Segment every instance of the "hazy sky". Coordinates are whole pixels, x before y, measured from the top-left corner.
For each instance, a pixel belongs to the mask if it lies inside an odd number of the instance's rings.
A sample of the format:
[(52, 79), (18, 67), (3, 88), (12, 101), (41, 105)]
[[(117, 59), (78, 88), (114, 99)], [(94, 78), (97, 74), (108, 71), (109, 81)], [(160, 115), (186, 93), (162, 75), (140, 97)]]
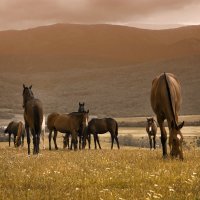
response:
[(156, 24), (160, 25), (183, 24), (200, 24), (200, 0), (0, 0), (0, 30), (13, 29), (20, 29), (56, 23), (81, 23), (94, 24), (98, 23), (119, 24), (133, 26), (140, 24)]

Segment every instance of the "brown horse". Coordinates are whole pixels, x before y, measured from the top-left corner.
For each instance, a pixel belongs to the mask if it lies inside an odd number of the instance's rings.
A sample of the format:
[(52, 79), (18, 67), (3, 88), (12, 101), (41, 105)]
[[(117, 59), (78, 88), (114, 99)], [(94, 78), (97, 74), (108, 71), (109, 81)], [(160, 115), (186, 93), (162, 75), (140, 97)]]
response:
[(85, 147), (86, 139), (89, 138), (89, 149), (90, 147), (90, 135), (93, 134), (94, 138), (95, 149), (97, 148), (96, 143), (97, 142), (100, 149), (102, 149), (101, 148), (99, 140), (98, 134), (103, 134), (107, 132), (110, 132), (111, 136), (111, 149), (113, 149), (113, 144), (115, 139), (119, 150), (119, 148), (120, 148), (118, 140), (118, 124), (115, 119), (109, 118), (104, 118), (100, 119), (94, 118), (96, 119), (92, 119), (88, 124), (87, 130), (85, 135), (84, 133), (84, 142), (83, 147)]
[(172, 157), (177, 157), (178, 155), (180, 159), (183, 159), (183, 153), (182, 148), (183, 138), (182, 134), (180, 130), (183, 126), (184, 122), (178, 125), (178, 113), (180, 109), (181, 101), (181, 87), (179, 82), (175, 75), (168, 73), (164, 73), (154, 79), (152, 83), (151, 96), (151, 106), (157, 117), (157, 120), (160, 127), (161, 133), (161, 140), (163, 151), (163, 158), (167, 157), (167, 145), (166, 143), (167, 139), (167, 135), (166, 131), (164, 127), (164, 120), (167, 119), (168, 126), (169, 130), (169, 141), (170, 153)]
[(20, 122), (11, 121), (13, 122), (10, 122), (4, 132), (9, 134), (9, 145), (10, 147), (11, 134), (15, 135), (14, 136), (14, 143), (15, 147), (17, 147), (21, 145), (22, 143), (22, 147), (24, 145), (24, 141), (25, 129), (23, 124), (20, 120)]
[[(78, 112), (74, 112), (69, 114), (58, 114), (57, 116), (56, 112), (53, 117), (52, 113), (50, 117), (49, 115), (47, 122), (47, 125), (50, 131), (49, 134), (49, 148), (51, 151), (51, 134), (53, 129), (54, 131), (54, 139), (55, 149), (58, 149), (56, 141), (57, 135), (57, 131), (67, 134), (71, 134), (72, 138), (72, 142), (74, 145), (74, 150), (78, 149), (77, 148), (77, 138), (80, 127), (82, 127), (82, 131), (84, 130), (87, 125), (88, 119), (88, 115), (89, 111), (81, 113)], [(50, 118), (51, 120), (51, 126), (50, 123)]]
[(149, 118), (147, 118), (146, 130), (148, 134), (149, 138), (150, 145), (150, 149), (152, 149), (152, 139), (153, 141), (153, 148), (156, 149), (156, 137), (157, 129), (157, 125), (153, 117)]
[(38, 154), (39, 152), (40, 137), (42, 124), (43, 120), (43, 109), (42, 104), (40, 100), (35, 98), (31, 89), (32, 87), (33, 86), (27, 87), (24, 84), (23, 86), (23, 102), (24, 114), (25, 126), (27, 135), (28, 151), (28, 155), (30, 155), (30, 137), (29, 128), (30, 128), (33, 138), (33, 146), (34, 144), (33, 154)]

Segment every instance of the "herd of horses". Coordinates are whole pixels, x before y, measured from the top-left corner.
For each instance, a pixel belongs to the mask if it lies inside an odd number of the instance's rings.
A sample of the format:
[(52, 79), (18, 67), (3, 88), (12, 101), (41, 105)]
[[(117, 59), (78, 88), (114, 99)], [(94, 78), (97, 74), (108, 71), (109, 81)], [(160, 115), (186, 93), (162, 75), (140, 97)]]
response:
[[(180, 82), (174, 74), (168, 73), (162, 73), (152, 81), (151, 94), (151, 106), (157, 118), (157, 122), (152, 118), (147, 118), (147, 123), (146, 130), (149, 136), (150, 148), (156, 148), (156, 143), (157, 123), (160, 128), (163, 157), (167, 158), (167, 133), (164, 126), (164, 120), (167, 120), (169, 131), (169, 139), (170, 155), (173, 157), (178, 157), (183, 160), (183, 149), (182, 151), (183, 136), (181, 132), (181, 129), (185, 123), (178, 124), (178, 113), (180, 109), (181, 101), (181, 89)], [(111, 150), (115, 139), (118, 149), (120, 148), (118, 138), (118, 124), (114, 118), (94, 118), (89, 121), (89, 110), (86, 111), (84, 107), (84, 103), (79, 103), (79, 107), (78, 111), (67, 114), (62, 114), (55, 112), (50, 114), (47, 119), (47, 127), (49, 131), (49, 150), (51, 150), (51, 144), (52, 132), (54, 133), (53, 138), (55, 149), (58, 149), (56, 141), (57, 135), (58, 132), (63, 133), (63, 147), (76, 150), (79, 145), (79, 149), (84, 149), (88, 142), (88, 146), (90, 149), (91, 139), (91, 133), (94, 138), (95, 150), (97, 147), (96, 143), (98, 143), (99, 148), (101, 149), (98, 134), (103, 134), (110, 131), (111, 137)], [(41, 101), (33, 96), (32, 87), (33, 86), (27, 87), (23, 84), (23, 101), (24, 117), (25, 127), (21, 121), (20, 123), (11, 122), (6, 129), (5, 132), (9, 133), (9, 147), (10, 145), (10, 134), (14, 134), (14, 142), (15, 146), (24, 145), (24, 134), (27, 133), (28, 155), (30, 155), (30, 131), (33, 137), (33, 154), (39, 154), (40, 137), (43, 120), (43, 109)], [(69, 138), (71, 135), (71, 144), (69, 144)]]

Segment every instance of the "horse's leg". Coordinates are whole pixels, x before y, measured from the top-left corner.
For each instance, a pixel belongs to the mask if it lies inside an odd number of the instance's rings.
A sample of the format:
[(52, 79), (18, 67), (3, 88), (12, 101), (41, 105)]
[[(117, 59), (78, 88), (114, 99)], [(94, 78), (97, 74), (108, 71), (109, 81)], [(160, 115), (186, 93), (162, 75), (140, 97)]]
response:
[(27, 137), (28, 151), (28, 155), (30, 155), (30, 135), (29, 128), (28, 124), (25, 124), (26, 134), (27, 132)]
[(87, 138), (88, 140), (88, 144), (90, 150), (91, 147), (91, 134), (89, 134)]
[(57, 136), (57, 132), (58, 131), (54, 130), (54, 134), (53, 138), (56, 151), (57, 150), (58, 150), (57, 144), (56, 141)]
[(24, 144), (24, 132), (22, 135), (22, 145), (21, 145), (23, 148)]
[(74, 150), (77, 150), (77, 142), (78, 144), (77, 138), (77, 134), (75, 130), (73, 130), (72, 133), (72, 142), (74, 145)]
[(95, 149), (97, 149), (97, 144), (96, 146), (97, 138), (97, 134), (95, 132), (93, 135), (94, 139)]
[(45, 145), (44, 138), (45, 138), (44, 135), (45, 131), (43, 129), (41, 136), (42, 134), (42, 137), (43, 149), (45, 149)]
[(81, 141), (81, 135), (79, 135), (79, 151), (81, 148), (81, 143), (82, 139)]
[(34, 144), (33, 154), (36, 154), (37, 152), (37, 138), (35, 133), (31, 128), (31, 130), (33, 137), (33, 146)]
[(101, 148), (99, 140), (98, 134), (96, 134), (96, 138), (99, 148), (100, 150)]
[(38, 133), (37, 136), (36, 140), (37, 139), (36, 143), (37, 141), (37, 152), (38, 154), (40, 150), (39, 145), (40, 147), (40, 133)]
[(163, 154), (163, 158), (166, 158), (167, 156), (167, 135), (166, 131), (164, 127), (164, 120), (162, 118), (158, 118), (157, 116), (157, 120), (160, 128), (161, 134), (161, 139)]
[(150, 150), (152, 149), (152, 139), (150, 134), (149, 133), (149, 138)]
[(118, 149), (120, 149), (118, 138), (116, 134), (114, 134), (114, 138), (117, 144)]
[(52, 134), (52, 130), (49, 130), (49, 137), (48, 135), (49, 139), (49, 150), (51, 150), (51, 142)]
[(110, 135), (111, 133), (111, 149), (113, 149), (114, 139), (113, 133), (111, 131)]
[(16, 148), (17, 146), (15, 146), (16, 145), (16, 135), (14, 133), (14, 145)]
[(156, 149), (156, 138), (155, 134), (153, 138), (154, 144), (154, 149)]
[(11, 135), (9, 132), (9, 147), (10, 147)]

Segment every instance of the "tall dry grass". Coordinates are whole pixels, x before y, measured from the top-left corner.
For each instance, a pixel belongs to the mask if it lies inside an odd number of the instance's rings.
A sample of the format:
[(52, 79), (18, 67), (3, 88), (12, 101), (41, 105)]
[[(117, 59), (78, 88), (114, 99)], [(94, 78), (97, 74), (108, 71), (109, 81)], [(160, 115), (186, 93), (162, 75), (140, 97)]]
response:
[(119, 150), (114, 149), (96, 150), (73, 151), (63, 150), (53, 151), (45, 150), (41, 151), (41, 155), (28, 157), (26, 148), (15, 149), (14, 147), (9, 148), (7, 143), (1, 143), (0, 152), (0, 199), (75, 199), (73, 200), (82, 199), (92, 200), (97, 199), (101, 200), (128, 199), (171, 199), (193, 199), (200, 199), (200, 150), (185, 151), (185, 161), (174, 160), (168, 159), (164, 161), (161, 157), (161, 150), (151, 151), (148, 149), (137, 149), (131, 148), (129, 149), (123, 148)]

